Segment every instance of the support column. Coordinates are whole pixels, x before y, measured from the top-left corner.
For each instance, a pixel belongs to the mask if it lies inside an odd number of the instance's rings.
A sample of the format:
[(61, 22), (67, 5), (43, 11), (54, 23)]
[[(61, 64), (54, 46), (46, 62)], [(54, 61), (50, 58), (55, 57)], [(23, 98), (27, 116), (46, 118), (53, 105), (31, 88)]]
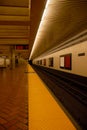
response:
[(8, 67), (6, 65), (6, 58), (4, 58), (4, 67)]
[(10, 49), (10, 68), (13, 69), (15, 68), (15, 46), (11, 46)]

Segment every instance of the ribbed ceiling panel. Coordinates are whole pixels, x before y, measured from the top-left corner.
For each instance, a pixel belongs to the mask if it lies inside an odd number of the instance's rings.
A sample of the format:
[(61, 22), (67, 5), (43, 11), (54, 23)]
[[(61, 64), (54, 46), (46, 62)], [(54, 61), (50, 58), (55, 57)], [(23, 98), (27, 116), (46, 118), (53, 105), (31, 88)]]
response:
[(11, 6), (16, 7), (28, 7), (29, 5), (29, 0), (1, 0), (0, 2), (0, 6), (10, 6), (13, 7)]
[[(29, 45), (30, 25), (30, 0), (0, 0), (0, 51), (4, 53), (1, 53), (0, 56), (6, 54), (7, 56), (6, 52), (9, 53), (9, 50), (5, 51), (6, 50), (2, 50), (2, 45), (4, 49), (5, 48), (8, 46), (10, 49), (10, 46), (17, 45)], [(27, 59), (29, 56), (28, 51), (22, 52), (22, 51), (18, 53), (25, 55), (26, 55)], [(25, 53), (27, 54), (24, 54)]]
[(36, 57), (48, 50), (56, 46), (60, 45), (67, 40), (68, 40), (86, 29), (87, 29), (87, 1), (85, 0), (67, 0), (59, 0), (53, 1), (55, 0), (50, 0), (50, 2), (47, 7), (45, 11), (45, 15), (42, 20), (42, 23), (40, 27), (41, 27), (38, 34), (37, 38), (36, 43), (37, 44), (35, 49), (32, 55), (32, 58)]

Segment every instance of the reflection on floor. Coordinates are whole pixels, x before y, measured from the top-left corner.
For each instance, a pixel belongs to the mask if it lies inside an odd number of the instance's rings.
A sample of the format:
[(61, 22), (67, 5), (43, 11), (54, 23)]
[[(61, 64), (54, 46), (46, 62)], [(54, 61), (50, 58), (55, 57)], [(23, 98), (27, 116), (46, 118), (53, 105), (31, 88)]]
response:
[(38, 76), (32, 68), (31, 66), (28, 66), (28, 73), (29, 71), (28, 75), (29, 93), (29, 98), (28, 96), (29, 104), (29, 130), (76, 130), (76, 129), (69, 119), (58, 104), (54, 99), (52, 95), (50, 93), (45, 85)]
[(16, 68), (12, 70), (8, 68), (0, 68), (0, 130), (28, 130), (28, 104), (27, 100), (28, 96), (27, 91), (28, 86), (27, 82), (28, 84), (27, 76), (25, 72), (27, 68), (26, 68), (27, 66), (25, 65), (21, 65), (23, 66), (17, 67)]

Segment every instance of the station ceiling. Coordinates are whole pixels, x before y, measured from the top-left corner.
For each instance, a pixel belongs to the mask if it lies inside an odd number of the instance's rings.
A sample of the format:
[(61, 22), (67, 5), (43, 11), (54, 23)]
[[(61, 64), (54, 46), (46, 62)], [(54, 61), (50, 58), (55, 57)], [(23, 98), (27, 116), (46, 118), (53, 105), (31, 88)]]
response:
[(29, 45), (29, 49), (26, 51), (16, 51), (16, 54), (20, 53), (24, 58), (29, 58), (32, 47), (34, 43), (39, 25), (42, 20), (42, 28), (39, 31), (39, 35), (37, 39), (38, 44), (37, 46), (32, 54), (31, 58), (34, 58), (42, 54), (50, 49), (54, 47), (59, 46), (59, 47), (68, 43), (68, 42), (65, 41), (69, 41), (73, 37), (75, 38), (76, 35), (79, 35), (76, 37), (81, 37), (80, 35), (84, 36), (84, 32), (86, 35), (87, 27), (87, 0), (69, 0), (71, 1), (65, 0), (49, 0), (50, 2), (47, 7), (45, 11), (46, 13), (44, 18), (42, 19), (43, 10), (45, 9), (45, 7), (47, 0), (0, 0), (0, 55), (7, 55), (9, 54), (10, 46), (21, 45)]
[[(36, 32), (39, 25), (39, 20), (41, 16), (42, 8), (44, 4), (44, 0), (32, 0), (32, 5), (30, 0), (0, 0), (0, 55), (9, 55), (10, 49), (11, 46), (20, 45), (29, 45), (29, 49), (24, 51), (16, 51), (16, 56), (18, 52), (19, 53), (25, 58), (29, 58), (29, 56), (32, 46), (33, 42), (35, 38)], [(31, 29), (32, 31), (30, 31), (30, 26), (31, 26)], [(32, 42), (30, 41), (31, 39), (32, 41)], [(31, 12), (31, 17), (30, 15)], [(31, 36), (30, 33), (30, 32), (31, 32)]]

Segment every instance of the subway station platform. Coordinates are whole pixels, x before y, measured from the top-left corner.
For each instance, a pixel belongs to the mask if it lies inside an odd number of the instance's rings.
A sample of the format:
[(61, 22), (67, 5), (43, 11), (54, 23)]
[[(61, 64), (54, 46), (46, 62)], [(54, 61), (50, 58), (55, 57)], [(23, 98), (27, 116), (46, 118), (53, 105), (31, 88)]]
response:
[(22, 64), (24, 65), (18, 66), (12, 70), (8, 68), (0, 68), (0, 130), (76, 130), (75, 126), (73, 124), (70, 119), (63, 110), (60, 104), (60, 103), (57, 102), (54, 97), (50, 91), (40, 78), (32, 68), (31, 66), (27, 64)]
[(29, 71), (28, 75), (29, 97), (28, 96), (29, 104), (29, 130), (76, 130), (76, 129), (62, 109), (58, 103), (54, 98), (52, 94), (52, 92), (51, 94), (47, 87), (36, 73), (29, 64), (28, 69), (28, 73)]

